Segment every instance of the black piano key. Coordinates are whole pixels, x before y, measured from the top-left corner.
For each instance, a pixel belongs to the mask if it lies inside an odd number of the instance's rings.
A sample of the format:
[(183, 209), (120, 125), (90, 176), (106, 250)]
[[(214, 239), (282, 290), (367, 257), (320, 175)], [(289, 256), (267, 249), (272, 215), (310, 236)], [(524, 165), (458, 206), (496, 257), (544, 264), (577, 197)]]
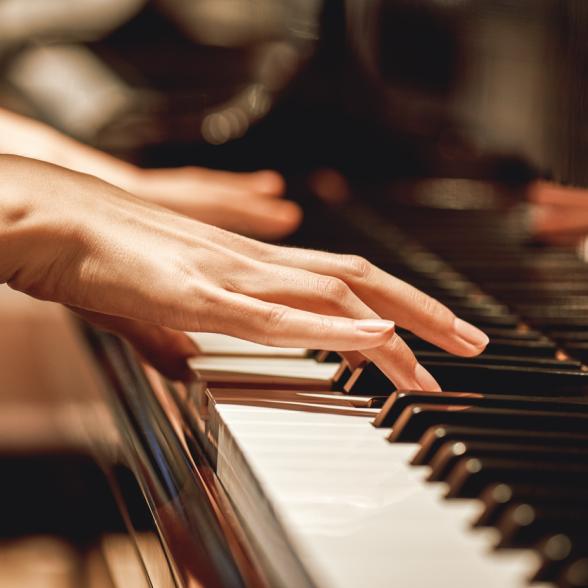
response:
[(398, 391), (391, 394), (380, 412), (373, 421), (373, 425), (377, 427), (391, 427), (406, 407), (416, 404), (463, 405), (491, 408), (501, 408), (554, 411), (567, 411), (584, 413), (588, 414), (588, 400), (563, 399), (544, 397), (467, 393), (455, 392), (431, 393), (416, 391)]
[(497, 545), (498, 548), (530, 547), (548, 534), (559, 533), (580, 534), (584, 532), (588, 523), (588, 508), (584, 505), (550, 505), (546, 504), (535, 506), (524, 503), (510, 505), (499, 519), (496, 526), (502, 535)]
[(558, 359), (554, 357), (549, 358), (518, 355), (514, 356), (496, 355), (485, 353), (479, 356), (472, 358), (465, 358), (439, 351), (416, 351), (415, 355), (420, 362), (424, 364), (428, 362), (441, 362), (445, 364), (456, 364), (471, 363), (477, 365), (503, 366), (574, 371), (581, 370), (583, 363), (573, 359)]
[(561, 412), (480, 408), (466, 405), (444, 405), (418, 404), (407, 407), (396, 421), (388, 438), (392, 442), (417, 442), (428, 428), (435, 425), (454, 425), (495, 429), (501, 427), (526, 431), (546, 432), (553, 431), (575, 433), (582, 433), (588, 430), (588, 414), (581, 414), (569, 412)]
[(473, 360), (469, 362), (446, 364), (441, 362), (427, 361), (422, 364), (431, 372), (444, 390), (461, 391), (472, 391), (502, 393), (525, 393), (567, 396), (588, 395), (588, 372), (552, 369), (505, 366), (479, 365)]
[(464, 457), (507, 459), (513, 459), (531, 462), (538, 459), (544, 462), (569, 463), (579, 463), (588, 462), (588, 448), (553, 448), (548, 445), (541, 445), (519, 444), (515, 445), (474, 441), (454, 441), (443, 444), (430, 462), (431, 471), (427, 481), (441, 481), (447, 478), (450, 474), (457, 461)]
[(484, 506), (478, 518), (471, 524), (475, 527), (493, 526), (497, 523), (498, 519), (508, 507), (514, 504), (526, 502), (533, 506), (548, 504), (588, 505), (588, 497), (584, 489), (578, 489), (571, 487), (546, 487), (538, 485), (520, 484), (508, 484), (500, 482), (486, 488), (479, 498)]
[(558, 575), (557, 584), (558, 588), (588, 588), (588, 557), (580, 557), (566, 565), (559, 576)]
[(568, 432), (537, 432), (498, 428), (494, 429), (488, 428), (483, 429), (459, 426), (438, 425), (430, 428), (424, 433), (419, 442), (421, 447), (411, 461), (412, 465), (427, 465), (444, 443), (451, 441), (477, 441), (496, 442), (513, 444), (524, 443), (548, 443), (553, 447), (581, 447), (588, 446), (588, 432), (581, 434), (572, 434)]
[[(492, 338), (486, 348), (485, 353), (496, 355), (555, 358), (558, 349), (556, 345), (548, 339), (534, 340), (519, 340), (508, 338), (503, 339), (499, 338)], [(423, 350), (438, 351), (438, 347), (419, 338), (412, 334), (408, 335), (402, 334), (403, 338), (413, 351)]]
[(535, 548), (541, 559), (541, 563), (539, 568), (531, 580), (531, 582), (554, 582), (562, 573), (562, 569), (566, 566), (581, 558), (588, 556), (588, 537), (583, 533), (580, 535), (571, 535), (564, 533), (557, 533), (553, 534), (549, 534), (539, 541)]
[(569, 485), (585, 489), (588, 493), (588, 464), (577, 465), (546, 463), (539, 461), (532, 463), (515, 460), (505, 460), (485, 458), (462, 458), (453, 469), (450, 476), (446, 480), (449, 487), (446, 498), (477, 498), (489, 485), (499, 482), (510, 484), (517, 483), (524, 483), (558, 487)]
[[(423, 366), (430, 371), (439, 383), (443, 390), (463, 392), (475, 391), (484, 393), (525, 394), (557, 396), (577, 396), (588, 395), (588, 372), (577, 370), (555, 369), (484, 365), (476, 362), (474, 358), (470, 361), (464, 360), (446, 363), (441, 361), (422, 361)], [(371, 363), (365, 366), (357, 367), (342, 388), (347, 392), (355, 394), (391, 393), (395, 388), (386, 375), (381, 372), (375, 364)]]

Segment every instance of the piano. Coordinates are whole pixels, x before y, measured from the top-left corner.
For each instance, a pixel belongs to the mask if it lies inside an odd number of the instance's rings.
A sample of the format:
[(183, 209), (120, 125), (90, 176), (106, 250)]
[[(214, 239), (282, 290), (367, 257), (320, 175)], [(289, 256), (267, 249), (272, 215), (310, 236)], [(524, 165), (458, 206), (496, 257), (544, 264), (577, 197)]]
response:
[[(207, 150), (197, 141), (196, 153), (215, 161), (280, 163), (305, 207), (305, 222), (289, 244), (359, 254), (429, 293), (490, 334), (490, 343), (484, 355), (470, 359), (452, 357), (404, 331), (403, 337), (444, 388), (441, 394), (396, 389), (373, 365), (350, 366), (328, 350), (271, 348), (214, 334), (191, 334), (201, 353), (190, 360), (194, 380), (172, 383), (139, 359), (126, 342), (86, 326), (81, 327), (103, 379), (105, 403), (118, 441), (94, 447), (139, 559), (144, 585), (190, 587), (197, 586), (374, 587), (393, 586), (582, 588), (588, 586), (588, 267), (579, 250), (536, 242), (530, 233), (524, 197), (529, 180), (541, 174), (564, 184), (586, 185), (586, 71), (588, 11), (584, 1), (392, 1), (357, 2), (327, 2), (304, 15), (322, 15), (296, 47), (308, 62), (290, 95), (282, 95), (268, 117), (237, 142)], [(141, 154), (143, 161), (183, 161), (195, 153), (170, 123), (166, 143), (149, 145)], [(316, 165), (340, 169), (352, 198), (325, 198), (320, 183), (305, 180)], [(335, 64), (344, 48), (346, 67), (323, 74), (337, 80), (335, 108), (324, 96), (319, 74)], [(286, 129), (293, 140), (288, 150), (275, 140)], [(309, 32), (316, 34), (316, 55), (307, 57)], [(307, 112), (308, 102), (323, 99), (325, 103)]]

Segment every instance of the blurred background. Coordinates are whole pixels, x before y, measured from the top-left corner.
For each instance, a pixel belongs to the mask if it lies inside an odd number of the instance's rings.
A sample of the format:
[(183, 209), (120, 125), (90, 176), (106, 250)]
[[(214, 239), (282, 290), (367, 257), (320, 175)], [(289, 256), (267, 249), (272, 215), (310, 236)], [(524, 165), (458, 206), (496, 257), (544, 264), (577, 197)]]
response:
[(588, 59), (585, 40), (588, 26), (588, 7), (584, 1), (548, 0), (162, 0), (0, 0), (0, 104), (45, 121), (86, 142), (146, 165), (186, 163), (245, 169), (268, 166), (287, 171), (332, 166), (352, 175), (387, 177), (418, 175), (547, 175), (565, 183), (587, 184), (588, 171), (575, 160), (587, 140), (585, 116), (586, 93), (577, 91), (585, 82)]

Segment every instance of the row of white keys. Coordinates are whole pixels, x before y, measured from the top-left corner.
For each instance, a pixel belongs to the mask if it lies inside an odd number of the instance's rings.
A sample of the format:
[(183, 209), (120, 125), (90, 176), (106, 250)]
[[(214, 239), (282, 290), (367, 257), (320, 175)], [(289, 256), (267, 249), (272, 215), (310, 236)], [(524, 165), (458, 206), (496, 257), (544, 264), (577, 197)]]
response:
[(207, 333), (190, 333), (189, 335), (202, 353), (188, 360), (189, 366), (204, 380), (210, 383), (218, 382), (253, 385), (279, 384), (289, 386), (308, 386), (318, 389), (329, 389), (342, 369), (341, 363), (319, 363), (309, 356), (309, 350), (301, 348), (283, 348), (261, 345), (229, 336)]
[[(264, 520), (268, 507), (286, 534), (288, 542), (314, 582), (321, 587), (435, 586), (439, 588), (522, 588), (538, 563), (533, 553), (526, 551), (491, 552), (494, 535), (489, 531), (471, 530), (469, 526), (480, 506), (477, 501), (446, 501), (442, 499), (442, 485), (424, 483), (427, 468), (409, 466), (408, 462), (416, 450), (416, 445), (391, 444), (384, 440), (389, 430), (372, 428), (370, 418), (217, 403), (214, 408), (219, 425), (217, 473), (257, 542), (267, 550), (277, 549), (278, 542), (262, 535), (270, 532)], [(276, 573), (280, 584), (287, 586), (304, 585), (304, 577), (285, 573), (287, 558), (282, 549), (267, 558), (276, 562)], [(248, 482), (241, 463), (245, 463), (255, 482)]]
[(234, 337), (215, 333), (190, 332), (186, 334), (197, 346), (203, 355), (253, 357), (272, 357), (305, 358), (309, 356), (310, 351), (304, 348), (282, 347), (277, 347), (260, 344)]

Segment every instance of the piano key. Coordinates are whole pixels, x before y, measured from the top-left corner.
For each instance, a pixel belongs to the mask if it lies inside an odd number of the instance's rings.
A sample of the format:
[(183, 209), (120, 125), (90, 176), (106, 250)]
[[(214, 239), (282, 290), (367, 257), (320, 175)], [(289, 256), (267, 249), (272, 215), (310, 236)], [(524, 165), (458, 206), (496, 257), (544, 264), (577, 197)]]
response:
[(554, 582), (561, 573), (563, 568), (580, 558), (588, 556), (588, 543), (584, 534), (574, 536), (563, 533), (557, 533), (548, 535), (541, 540), (536, 547), (537, 550), (542, 559), (540, 567), (531, 580), (533, 582)]
[(555, 431), (573, 433), (582, 433), (588, 429), (588, 414), (579, 414), (571, 412), (561, 412), (481, 408), (464, 405), (446, 405), (418, 404), (407, 407), (395, 422), (388, 439), (392, 442), (416, 442), (429, 427), (436, 425), (455, 425), (482, 428), (497, 428), (502, 427), (525, 431), (546, 432)]
[(188, 360), (189, 367), (197, 374), (199, 378), (210, 383), (220, 383), (246, 385), (252, 386), (259, 385), (264, 385), (297, 387), (303, 385), (324, 389), (332, 389), (334, 381), (341, 369), (341, 365), (332, 363), (319, 363), (309, 358), (285, 358), (268, 357), (258, 358), (244, 357), (198, 356)]
[[(464, 360), (446, 363), (441, 361), (422, 361), (423, 366), (432, 373), (443, 389), (449, 391), (474, 391), (499, 394), (501, 393), (514, 394), (518, 392), (529, 391), (534, 395), (578, 396), (588, 394), (588, 372), (556, 369), (485, 365), (476, 362), (475, 358), (468, 362)], [(353, 394), (376, 393), (380, 394), (394, 391), (394, 386), (375, 364), (370, 364), (355, 369), (343, 387), (345, 391)]]
[(538, 459), (544, 462), (571, 463), (583, 463), (588, 456), (588, 448), (552, 448), (547, 445), (534, 445), (524, 444), (510, 445), (495, 443), (486, 443), (478, 441), (456, 441), (446, 443), (440, 447), (438, 451), (430, 462), (431, 472), (427, 479), (429, 481), (441, 481), (447, 478), (455, 465), (462, 457), (489, 458), (519, 460), (532, 462)]
[(487, 487), (479, 497), (484, 506), (483, 510), (472, 525), (476, 527), (491, 526), (495, 524), (507, 507), (513, 504), (526, 502), (534, 506), (544, 504), (569, 504), (587, 505), (588, 501), (585, 490), (571, 487), (559, 487), (524, 484), (508, 484), (501, 482)]
[(429, 428), (420, 439), (420, 448), (412, 461), (413, 465), (427, 465), (441, 446), (447, 441), (466, 441), (473, 440), (516, 444), (521, 443), (534, 443), (549, 442), (550, 446), (569, 447), (588, 446), (588, 433), (582, 434), (578, 433), (572, 434), (568, 432), (538, 432), (496, 428), (485, 428), (481, 429), (472, 427), (438, 425)]
[(298, 348), (278, 347), (263, 345), (231, 336), (221, 334), (200, 332), (194, 333), (186, 333), (192, 339), (203, 355), (230, 356), (250, 356), (273, 357), (304, 358), (308, 357), (310, 353), (308, 349)]
[(464, 458), (456, 464), (446, 482), (449, 487), (446, 498), (471, 498), (480, 496), (486, 487), (496, 482), (513, 483), (534, 483), (555, 487), (565, 484), (570, 484), (588, 490), (588, 473), (586, 465), (563, 465), (543, 462), (527, 463), (517, 460), (507, 460), (479, 458)]
[[(534, 340), (520, 340), (509, 338), (502, 339), (498, 338), (492, 338), (486, 348), (485, 352), (491, 354), (498, 355), (554, 358), (558, 349), (556, 345), (548, 339)], [(423, 350), (434, 351), (438, 351), (438, 347), (419, 338), (411, 334), (405, 335), (401, 335), (413, 351)]]
[(588, 587), (588, 557), (581, 557), (570, 563), (567, 564), (559, 577), (557, 582), (558, 588), (584, 588)]
[(510, 505), (497, 522), (497, 527), (502, 535), (497, 545), (498, 548), (531, 547), (547, 534), (562, 533), (575, 535), (584, 533), (588, 522), (588, 510), (586, 505), (553, 505), (545, 504), (537, 506), (524, 503)]
[(527, 356), (518, 356), (495, 355), (487, 353), (473, 358), (464, 358), (440, 351), (416, 351), (415, 355), (421, 363), (432, 361), (442, 362), (446, 364), (454, 364), (471, 363), (476, 365), (505, 366), (576, 371), (581, 370), (583, 364), (580, 361), (571, 359), (563, 359)]
[(231, 388), (216, 388), (210, 385), (207, 389), (208, 395), (215, 400), (224, 402), (235, 401), (242, 403), (259, 399), (278, 400), (288, 401), (288, 400), (329, 405), (335, 405), (359, 408), (380, 408), (387, 398), (382, 396), (355, 396), (334, 392), (315, 392), (306, 390), (298, 391), (291, 389), (253, 389)]
[(508, 408), (513, 409), (566, 411), (584, 413), (588, 414), (588, 401), (582, 400), (562, 399), (543, 397), (465, 393), (455, 392), (431, 393), (416, 391), (397, 391), (390, 395), (373, 423), (377, 427), (392, 427), (406, 407), (416, 404), (436, 404), (448, 406), (453, 405), (481, 406), (487, 408)]
[[(440, 504), (438, 488), (422, 484), (420, 468), (412, 468), (405, 463), (415, 446), (391, 445), (384, 443), (385, 431), (367, 426), (364, 419), (220, 404), (217, 408), (220, 422), (218, 472), (249, 530), (261, 540), (278, 573), (289, 574), (289, 569), (276, 550), (280, 536), (272, 535), (272, 520), (287, 531), (290, 545), (315, 584), (323, 586), (354, 587), (362, 584), (376, 588), (390, 585), (390, 574), (382, 572), (381, 563), (394, 554), (394, 578), (409, 578), (414, 586), (432, 585), (440, 577), (453, 588), (469, 588), (474, 580), (478, 587), (521, 587), (526, 577), (535, 571), (538, 560), (529, 552), (488, 554), (488, 536), (469, 532), (467, 523), (475, 509), (475, 503)], [(427, 521), (429, 531), (424, 533), (415, 521)], [(283, 584), (292, 585), (292, 574), (283, 577)], [(247, 476), (239, 465), (246, 455)], [(268, 518), (266, 507), (271, 508), (272, 516)], [(356, 556), (361, 544), (361, 557)]]

